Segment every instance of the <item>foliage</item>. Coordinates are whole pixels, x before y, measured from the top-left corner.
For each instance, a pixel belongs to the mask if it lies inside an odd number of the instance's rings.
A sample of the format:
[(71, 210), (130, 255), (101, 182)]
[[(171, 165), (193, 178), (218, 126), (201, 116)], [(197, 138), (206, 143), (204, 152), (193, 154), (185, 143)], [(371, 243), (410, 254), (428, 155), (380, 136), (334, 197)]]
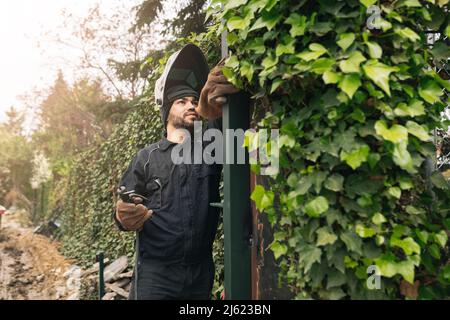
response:
[[(440, 39), (432, 48), (427, 44), (427, 33), (432, 32), (442, 33), (449, 28), (448, 0), (419, 0), (388, 1), (353, 0), (345, 1), (231, 0), (223, 2), (224, 10), (216, 13), (218, 1), (213, 1), (210, 14), (225, 21), (231, 53), (223, 73), (234, 83), (254, 94), (257, 113), (261, 109), (265, 115), (258, 123), (259, 128), (280, 128), (280, 173), (273, 177), (269, 191), (257, 186), (252, 197), (259, 209), (265, 211), (276, 230), (271, 248), (282, 269), (282, 279), (299, 298), (342, 299), (401, 298), (399, 286), (402, 281), (410, 283), (420, 280), (419, 299), (444, 298), (450, 296), (449, 250), (448, 246), (450, 187), (440, 173), (427, 171), (427, 158), (435, 159), (435, 149), (431, 139), (431, 130), (449, 125), (441, 121), (440, 114), (445, 108), (443, 89), (450, 90), (450, 84), (433, 71), (433, 60), (442, 59), (442, 52), (448, 52), (448, 44)], [(368, 268), (375, 264), (382, 277), (380, 290), (368, 290)], [(374, 4), (381, 6), (381, 17), (371, 30), (366, 23), (373, 17), (366, 13), (369, 6)]]

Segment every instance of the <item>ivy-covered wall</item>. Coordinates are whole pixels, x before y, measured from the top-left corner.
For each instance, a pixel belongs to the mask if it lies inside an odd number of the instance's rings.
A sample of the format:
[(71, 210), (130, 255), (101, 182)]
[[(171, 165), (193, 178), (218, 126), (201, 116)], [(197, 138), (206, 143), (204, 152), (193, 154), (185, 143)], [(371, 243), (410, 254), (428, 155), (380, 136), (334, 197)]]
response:
[[(265, 117), (256, 125), (260, 128), (280, 128), (280, 173), (271, 179), (270, 188), (255, 186), (252, 196), (259, 210), (265, 213), (275, 231), (271, 249), (281, 268), (280, 279), (299, 298), (340, 299), (404, 298), (399, 288), (419, 283), (419, 298), (444, 298), (450, 296), (450, 274), (448, 236), (450, 225), (450, 186), (438, 171), (427, 178), (426, 158), (435, 159), (435, 150), (432, 139), (432, 129), (450, 125), (441, 121), (440, 113), (445, 108), (444, 89), (450, 90), (450, 83), (433, 71), (434, 62), (449, 56), (448, 42), (441, 40), (431, 46), (427, 42), (427, 33), (439, 33), (442, 39), (449, 34), (448, 0), (425, 1), (323, 0), (314, 1), (262, 0), (213, 1), (213, 5), (222, 2), (225, 10), (216, 11), (224, 21), (232, 54), (224, 72), (231, 81), (254, 95), (256, 112), (263, 113)], [(373, 14), (367, 12), (371, 5), (378, 5), (381, 18), (373, 30), (366, 24)], [(373, 266), (382, 276), (380, 289), (369, 290), (367, 279), (374, 273)], [(256, 173), (259, 166), (252, 166)], [(369, 285), (377, 283), (369, 279)]]

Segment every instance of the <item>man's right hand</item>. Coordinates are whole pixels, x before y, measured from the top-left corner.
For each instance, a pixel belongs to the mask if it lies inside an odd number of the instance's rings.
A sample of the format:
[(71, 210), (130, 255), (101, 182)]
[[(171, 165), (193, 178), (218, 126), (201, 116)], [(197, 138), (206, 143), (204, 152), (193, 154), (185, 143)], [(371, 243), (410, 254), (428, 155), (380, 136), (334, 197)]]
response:
[(142, 199), (138, 198), (134, 198), (134, 203), (128, 203), (124, 202), (120, 199), (117, 203), (116, 208), (116, 217), (124, 229), (128, 231), (138, 231), (142, 230), (145, 221), (151, 217), (153, 213), (153, 211), (145, 207), (142, 203)]

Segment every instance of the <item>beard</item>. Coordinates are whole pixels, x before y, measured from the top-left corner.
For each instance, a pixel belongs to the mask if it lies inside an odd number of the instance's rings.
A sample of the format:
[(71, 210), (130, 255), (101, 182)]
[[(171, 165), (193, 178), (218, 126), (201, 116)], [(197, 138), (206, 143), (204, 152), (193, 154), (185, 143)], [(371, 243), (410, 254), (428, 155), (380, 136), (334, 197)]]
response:
[(184, 117), (177, 116), (172, 114), (169, 114), (168, 118), (168, 122), (170, 122), (173, 126), (174, 128), (179, 129), (183, 129), (188, 130), (192, 137), (193, 134), (194, 128), (194, 123), (193, 121), (191, 122), (186, 121)]

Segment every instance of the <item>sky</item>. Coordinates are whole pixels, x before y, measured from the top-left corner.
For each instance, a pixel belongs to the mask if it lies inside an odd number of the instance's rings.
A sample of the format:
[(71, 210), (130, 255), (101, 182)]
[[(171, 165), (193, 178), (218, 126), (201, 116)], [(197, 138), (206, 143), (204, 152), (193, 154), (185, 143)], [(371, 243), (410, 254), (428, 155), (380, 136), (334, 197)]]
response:
[[(19, 97), (35, 90), (44, 89), (53, 83), (56, 76), (56, 69), (64, 67), (65, 76), (70, 77), (71, 70), (66, 61), (56, 59), (61, 53), (59, 48), (49, 42), (44, 43), (45, 48), (38, 46), (42, 36), (46, 31), (53, 30), (63, 23), (61, 12), (63, 9), (76, 15), (83, 16), (95, 3), (99, 3), (106, 11), (124, 0), (16, 0), (12, 1), (0, 1), (0, 122), (5, 120), (5, 111), (14, 106), (21, 108), (23, 104)], [(69, 62), (78, 60), (78, 53), (67, 50), (63, 55)], [(130, 7), (142, 1), (136, 0), (126, 0)]]

